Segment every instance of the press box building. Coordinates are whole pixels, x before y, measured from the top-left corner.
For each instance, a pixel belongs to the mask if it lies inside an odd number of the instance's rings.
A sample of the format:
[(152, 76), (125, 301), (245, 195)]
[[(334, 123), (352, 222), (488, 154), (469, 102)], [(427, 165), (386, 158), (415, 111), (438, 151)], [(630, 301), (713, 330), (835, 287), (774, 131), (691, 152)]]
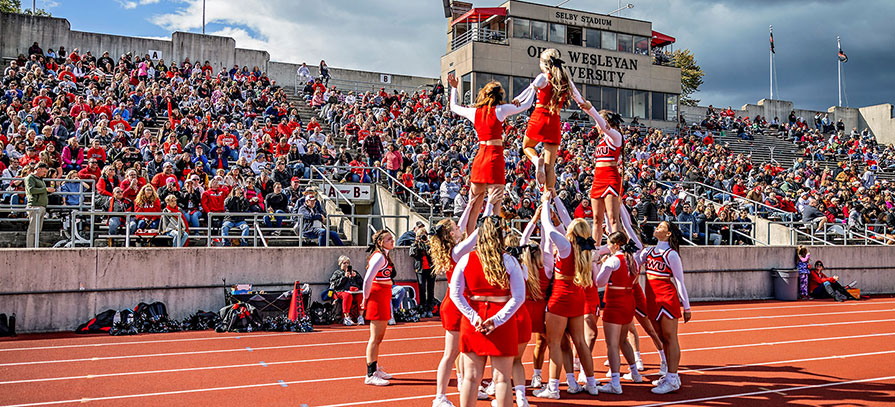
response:
[(671, 127), (677, 118), (681, 88), (681, 71), (665, 62), (656, 62), (655, 51), (674, 42), (672, 37), (653, 31), (650, 22), (543, 5), (522, 1), (510, 0), (496, 8), (474, 8), (468, 3), (452, 2), (448, 33), (447, 52), (441, 59), (441, 77), (444, 82), (452, 72), (459, 78), (463, 103), (470, 103), (478, 89), (491, 80), (500, 82), (510, 97), (522, 92), (540, 71), (538, 60), (541, 50), (554, 47), (560, 51), (570, 74), (585, 98), (593, 103), (595, 107), (617, 111), (627, 119), (637, 117), (642, 124), (659, 127)]

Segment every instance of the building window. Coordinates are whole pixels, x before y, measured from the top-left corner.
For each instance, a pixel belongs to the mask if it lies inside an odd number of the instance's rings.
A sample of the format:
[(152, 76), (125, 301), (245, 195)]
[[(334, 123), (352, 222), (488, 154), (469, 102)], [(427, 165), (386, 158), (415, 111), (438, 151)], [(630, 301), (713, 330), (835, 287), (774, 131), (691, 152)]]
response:
[(663, 121), (666, 120), (665, 94), (660, 92), (652, 92), (652, 120), (659, 120)]
[(618, 46), (618, 51), (622, 52), (633, 53), (633, 36), (626, 34), (617, 34)]
[(567, 43), (571, 45), (582, 46), (582, 29), (577, 27), (573, 27), (569, 26), (571, 27), (567, 27)]
[(536, 21), (531, 21), (531, 39), (538, 41), (548, 41), (548, 25), (546, 22)]
[(673, 121), (677, 120), (677, 111), (678, 111), (677, 107), (678, 96), (673, 94), (666, 94), (666, 120)]
[(461, 103), (465, 105), (471, 104), (472, 96), (472, 73), (467, 73), (461, 77), (460, 85), (461, 87)]
[(615, 32), (601, 31), (601, 45), (602, 49), (617, 51), (617, 40)]
[(642, 119), (648, 119), (648, 106), (649, 92), (645, 91), (635, 90), (633, 96), (633, 116)]
[(532, 80), (529, 78), (522, 77), (518, 77), (514, 76), (512, 79), (513, 90), (512, 91), (513, 98), (517, 97), (528, 87)]
[(649, 51), (650, 43), (651, 39), (647, 37), (634, 36), (634, 53), (641, 55), (649, 55)]
[(500, 83), (502, 88), (504, 92), (504, 98), (506, 98), (510, 91), (509, 80), (509, 76), (497, 74), (491, 75), (491, 79)]
[(618, 113), (623, 117), (628, 118), (632, 117), (632, 107), (633, 91), (629, 89), (618, 89)]
[(585, 99), (588, 101), (598, 110), (601, 105), (601, 89), (599, 86), (591, 85), (586, 85), (586, 92)]
[(488, 73), (475, 72), (475, 81), (476, 95), (486, 84), (492, 80), (492, 74)]
[(585, 34), (586, 34), (585, 43), (585, 47), (596, 48), (600, 48), (601, 31), (593, 29), (586, 29)]
[(549, 41), (556, 43), (566, 43), (566, 26), (562, 24), (549, 23)]
[(603, 87), (602, 92), (601, 109), (604, 109), (617, 112), (618, 111), (617, 96), (617, 88)]
[(531, 39), (530, 24), (530, 20), (521, 18), (514, 17), (512, 24), (513, 33), (513, 37), (518, 38)]

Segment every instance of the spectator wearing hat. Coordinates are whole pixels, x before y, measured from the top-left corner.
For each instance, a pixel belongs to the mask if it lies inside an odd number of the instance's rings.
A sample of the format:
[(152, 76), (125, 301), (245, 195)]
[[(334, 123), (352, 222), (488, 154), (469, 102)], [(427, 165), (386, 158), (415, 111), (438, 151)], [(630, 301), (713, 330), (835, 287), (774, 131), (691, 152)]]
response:
[(319, 246), (324, 246), (328, 244), (334, 246), (343, 246), (343, 242), (335, 231), (328, 230), (326, 226), (326, 214), (321, 205), (318, 205), (318, 195), (316, 191), (312, 190), (305, 191), (304, 202), (297, 211), (302, 220), (293, 227), (295, 233), (306, 238), (317, 238)]

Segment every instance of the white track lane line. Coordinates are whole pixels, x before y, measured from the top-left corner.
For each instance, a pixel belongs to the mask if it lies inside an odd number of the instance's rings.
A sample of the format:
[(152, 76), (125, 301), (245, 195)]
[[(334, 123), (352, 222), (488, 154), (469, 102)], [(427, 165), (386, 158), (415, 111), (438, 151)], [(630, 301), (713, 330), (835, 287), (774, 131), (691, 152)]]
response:
[[(243, 385), (207, 388), (173, 391), (100, 397), (64, 400), (0, 406), (1, 407), (25, 407), (79, 403), (84, 403), (92, 401), (101, 401), (183, 394), (217, 391), (277, 386), (332, 381), (336, 380), (363, 379), (364, 375), (349, 377), (288, 381)], [(434, 397), (430, 394), (422, 396), (416, 396), (393, 399), (381, 399), (369, 401), (355, 402), (323, 406), (318, 407), (339, 407), (355, 405), (362, 405)], [(811, 358), (804, 361), (810, 361), (868, 356), (875, 356), (884, 352), (865, 353)], [(769, 362), (732, 366), (718, 367), (714, 370), (743, 367), (792, 363), (792, 359), (787, 361)], [(433, 373), (437, 370), (427, 370), (423, 371), (400, 372), (392, 374), (404, 376)], [(891, 376), (886, 378), (866, 379), (851, 382), (835, 383), (828, 385), (837, 385), (864, 382), (874, 380), (889, 380), (895, 377)], [(716, 396), (720, 398), (739, 397), (754, 393), (745, 393), (740, 395)], [(772, 391), (762, 392), (758, 394), (785, 391), (790, 389), (778, 389)], [(668, 404), (677, 404), (691, 401), (699, 401), (703, 399), (672, 402)], [(828, 387), (825, 385), (817, 385), (821, 387)], [(459, 393), (452, 393), (448, 395), (456, 395)], [(895, 351), (887, 351), (894, 354)]]
[[(104, 360), (113, 360), (156, 357), (163, 357), (236, 352), (248, 352), (246, 347), (230, 349), (163, 353), (114, 356), (70, 359), (63, 359), (39, 361), (0, 363), (0, 367), (21, 366), (30, 365), (64, 363), (86, 362)], [(816, 323), (797, 325), (762, 327), (726, 330), (719, 330), (678, 333), (681, 336), (708, 334), (746, 332), (765, 330), (831, 326), (887, 322), (893, 322), (895, 319), (884, 319), (882, 320), (852, 321), (829, 323)], [(335, 343), (288, 345), (261, 347), (253, 347), (251, 351), (301, 348), (324, 346), (330, 346), (350, 344), (366, 344), (367, 340), (359, 341)], [(431, 339), (443, 339), (443, 335), (436, 336), (415, 338), (405, 338), (386, 340), (382, 342), (401, 342)]]
[[(0, 348), (0, 352), (43, 350), (73, 348), (85, 348), (130, 345), (203, 341), (234, 339), (246, 339), (295, 335), (299, 333), (288, 332), (286, 333), (252, 334), (224, 334), (212, 337), (148, 340), (83, 344), (11, 348)], [(746, 308), (718, 309), (705, 309), (700, 312), (715, 312), (793, 308), (811, 307), (810, 308), (839, 306), (837, 307), (886, 304), (895, 304), (895, 301), (886, 301), (880, 302), (865, 301), (857, 302), (822, 304), (789, 305)], [(790, 317), (797, 316), (832, 315), (830, 312), (815, 314), (800, 314), (781, 316), (747, 317), (732, 319), (694, 320), (690, 322), (712, 322), (730, 320), (742, 320)], [(388, 328), (391, 330), (414, 329), (441, 326), (441, 323), (421, 323)], [(309, 334), (348, 333), (354, 333), (362, 331), (326, 328), (324, 330), (316, 331)], [(698, 314), (705, 305), (698, 305), (694, 309)], [(854, 312), (878, 312), (890, 310), (866, 310)], [(36, 340), (24, 340), (18, 343)], [(301, 333), (301, 335), (308, 335), (308, 333)]]
[(825, 383), (821, 384), (801, 386), (742, 393), (717, 396), (692, 399), (659, 403), (638, 405), (638, 407), (654, 407), (690, 403), (694, 403), (717, 400), (754, 396), (763, 394), (787, 392), (848, 385), (877, 381), (882, 381), (895, 380), (895, 376), (870, 378), (840, 382)]
[[(6, 348), (0, 349), (0, 352), (20, 351), (43, 350), (70, 348), (115, 346), (127, 345), (166, 343), (234, 339), (244, 339), (268, 337), (295, 335), (308, 335), (332, 333), (353, 333), (357, 331), (343, 329), (328, 329), (309, 333), (303, 333), (289, 332), (262, 334), (240, 333), (229, 333), (211, 337), (171, 339), (147, 340), (85, 344), (76, 344), (52, 346), (27, 347), (15, 348)], [(398, 330), (414, 328), (424, 328), (441, 326), (440, 322), (436, 324), (417, 324), (411, 325), (390, 327), (389, 330)], [(21, 342), (34, 341), (39, 340), (24, 340)], [(204, 332), (202, 331), (191, 331), (194, 332)]]
[[(0, 349), (0, 352), (44, 350), (76, 348), (91, 348), (109, 346), (140, 344), (149, 344), (179, 342), (225, 339), (248, 339), (290, 335), (305, 335), (291, 332), (285, 333), (227, 336), (199, 338), (190, 338), (163, 340), (154, 341), (150, 340), (127, 342), (49, 346), (22, 348), (16, 348)], [(822, 317), (839, 315), (834, 313), (826, 312), (822, 313), (794, 314), (782, 315), (709, 319), (705, 320), (695, 319), (688, 323), (696, 323), (770, 319), (775, 319), (793, 317), (805, 317), (818, 316)], [(361, 341), (341, 342), (325, 342), (318, 345), (325, 346), (366, 343), (366, 339)], [(895, 311), (895, 307), (891, 309), (851, 311), (848, 314), (863, 313), (890, 312)], [(330, 333), (334, 332), (349, 333), (366, 333), (366, 331), (356, 330), (331, 330), (318, 333)], [(394, 327), (388, 329), (390, 330), (413, 327), (417, 328), (441, 326), (441, 323), (416, 326)], [(319, 344), (305, 344), (302, 346), (315, 346)]]
[[(751, 310), (764, 310), (773, 309), (796, 308), (840, 307), (848, 308), (865, 305), (878, 304), (895, 304), (895, 301), (883, 301), (864, 300), (860, 301), (849, 301), (840, 303), (834, 302), (827, 303), (807, 302), (803, 301), (795, 302), (780, 302), (761, 307), (735, 308), (707, 309), (704, 311), (717, 312), (731, 312)], [(699, 303), (701, 307), (710, 307), (711, 302), (703, 302)]]

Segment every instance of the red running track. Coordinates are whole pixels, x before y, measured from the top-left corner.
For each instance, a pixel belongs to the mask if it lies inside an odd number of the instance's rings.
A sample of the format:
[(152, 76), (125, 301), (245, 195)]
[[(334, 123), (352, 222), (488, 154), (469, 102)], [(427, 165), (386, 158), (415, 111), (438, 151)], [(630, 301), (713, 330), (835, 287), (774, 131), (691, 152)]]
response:
[[(324, 327), (310, 334), (282, 333), (222, 334), (206, 331), (126, 337), (58, 335), (26, 335), (0, 342), (0, 406), (41, 406), (87, 404), (93, 406), (213, 406), (236, 405), (269, 406), (430, 406), (435, 387), (435, 370), (443, 350), (443, 330), (436, 320), (390, 327), (381, 349), (380, 365), (395, 376), (390, 387), (363, 386), (365, 344), (369, 334), (366, 327)], [(827, 301), (723, 303), (695, 304), (691, 323), (680, 325), (682, 389), (668, 396), (651, 394), (651, 384), (623, 382), (624, 395), (567, 395), (563, 389), (561, 401), (540, 400), (528, 394), (532, 406), (603, 405), (648, 406), (671, 405), (895, 405), (895, 298), (878, 298), (866, 301), (841, 303)], [(643, 335), (641, 341), (646, 377), (654, 380), (659, 360), (651, 341)], [(598, 372), (604, 372), (605, 345), (599, 340), (594, 355)], [(448, 397), (459, 406), (453, 379)], [(527, 371), (531, 374), (530, 354), (525, 357)], [(491, 406), (483, 400), (478, 406)]]

